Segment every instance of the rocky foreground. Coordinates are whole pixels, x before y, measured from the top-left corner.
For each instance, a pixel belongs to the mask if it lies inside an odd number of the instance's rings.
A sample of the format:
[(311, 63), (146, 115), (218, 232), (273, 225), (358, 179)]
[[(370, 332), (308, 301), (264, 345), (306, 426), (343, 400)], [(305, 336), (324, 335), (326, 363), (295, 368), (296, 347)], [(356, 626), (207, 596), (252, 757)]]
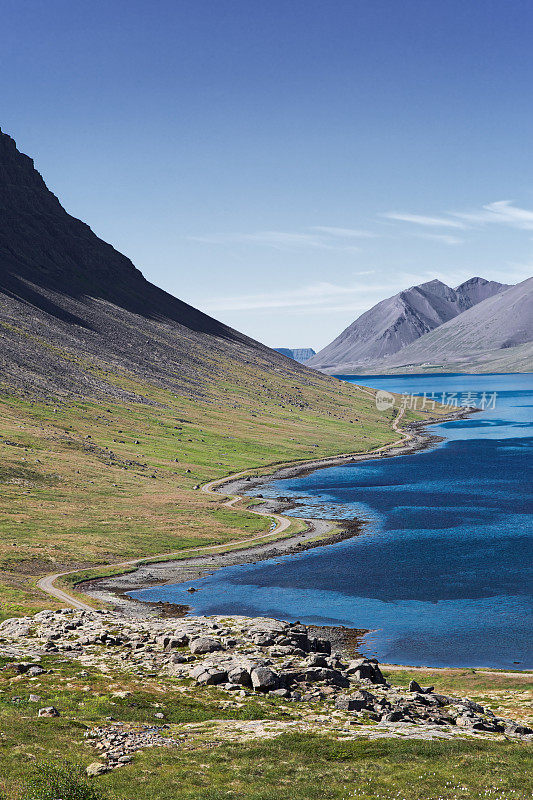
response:
[[(512, 720), (502, 718), (470, 699), (439, 694), (412, 681), (408, 691), (387, 683), (376, 659), (358, 658), (352, 660), (332, 650), (330, 641), (312, 636), (304, 625), (263, 618), (231, 617), (189, 617), (181, 619), (132, 619), (113, 612), (60, 610), (41, 612), (32, 617), (8, 619), (0, 625), (0, 655), (9, 660), (3, 669), (33, 681), (46, 672), (40, 661), (46, 654), (59, 654), (107, 673), (112, 667), (140, 678), (162, 676), (181, 685), (184, 694), (195, 686), (220, 689), (236, 707), (256, 700), (258, 695), (271, 697), (295, 712), (286, 722), (257, 721), (225, 723), (228, 737), (275, 736), (291, 727), (327, 731), (337, 736), (448, 738), (458, 736), (509, 737), (533, 741), (533, 729)], [(88, 769), (93, 775), (130, 762), (134, 752), (150, 746), (174, 747), (178, 741), (160, 713), (161, 724), (136, 727), (118, 723), (92, 728), (86, 735), (104, 757)], [(56, 717), (60, 712), (52, 706), (39, 708), (39, 696), (29, 695), (35, 699), (37, 716)]]

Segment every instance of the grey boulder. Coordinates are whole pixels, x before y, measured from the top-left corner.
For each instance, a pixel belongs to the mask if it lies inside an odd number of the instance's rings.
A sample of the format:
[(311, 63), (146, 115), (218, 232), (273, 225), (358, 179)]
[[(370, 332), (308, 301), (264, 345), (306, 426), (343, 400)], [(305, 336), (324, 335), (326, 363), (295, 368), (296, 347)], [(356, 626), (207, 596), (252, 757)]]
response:
[(352, 661), (348, 666), (347, 674), (359, 680), (368, 680), (372, 683), (377, 684), (385, 684), (385, 680), (375, 659), (360, 659)]
[(242, 667), (235, 667), (229, 671), (228, 678), (231, 683), (238, 684), (243, 686), (252, 687), (252, 679), (249, 671)]
[(349, 711), (360, 711), (364, 709), (372, 709), (376, 700), (375, 696), (368, 692), (363, 690), (351, 695), (340, 695), (336, 698), (335, 707), (340, 710)]
[(423, 689), (416, 680), (412, 680), (409, 685), (409, 691), (423, 694), (432, 693), (434, 689), (434, 686), (427, 687)]
[(191, 640), (189, 643), (189, 648), (192, 654), (206, 654), (224, 649), (222, 643), (217, 639), (209, 637), (199, 637)]
[(497, 720), (505, 725), (504, 729), (506, 734), (523, 735), (528, 735), (533, 734), (533, 729), (527, 726), (523, 725), (511, 720)]
[(204, 665), (200, 665), (192, 671), (191, 675), (199, 684), (206, 685), (215, 685), (228, 682), (228, 675), (227, 671), (214, 667), (205, 667)]
[(110, 768), (106, 765), (99, 762), (91, 762), (86, 769), (86, 774), (90, 777), (94, 777), (99, 775), (104, 774), (110, 771)]
[(252, 685), (256, 692), (257, 691), (269, 692), (280, 688), (280, 676), (268, 667), (257, 667), (252, 670), (251, 675)]
[(39, 717), (59, 717), (60, 715), (59, 711), (55, 707), (51, 706), (49, 707), (44, 707), (39, 709), (38, 714)]

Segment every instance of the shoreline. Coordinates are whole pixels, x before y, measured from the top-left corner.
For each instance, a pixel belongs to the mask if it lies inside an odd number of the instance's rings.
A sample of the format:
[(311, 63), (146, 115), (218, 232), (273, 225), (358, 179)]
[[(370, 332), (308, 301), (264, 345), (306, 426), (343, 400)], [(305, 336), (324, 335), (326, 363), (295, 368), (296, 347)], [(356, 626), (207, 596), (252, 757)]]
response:
[[(287, 506), (287, 498), (266, 498), (252, 510), (264, 516), (271, 516), (287, 528), (292, 520), (301, 520), (307, 524), (305, 530), (274, 541), (262, 542), (238, 549), (209, 554), (164, 560), (150, 563), (141, 563), (133, 570), (109, 577), (94, 578), (76, 584), (76, 589), (98, 601), (112, 604), (115, 609), (132, 616), (185, 616), (190, 610), (189, 605), (179, 605), (160, 601), (156, 603), (130, 598), (129, 592), (151, 587), (198, 580), (224, 567), (254, 563), (285, 555), (291, 555), (346, 540), (358, 535), (366, 523), (365, 519), (333, 520), (293, 516), (289, 518), (280, 515), (289, 508), (295, 508), (293, 501)], [(477, 409), (462, 408), (450, 414), (409, 423), (399, 430), (403, 439), (367, 453), (342, 455), (283, 465), (255, 478), (243, 473), (212, 481), (201, 488), (209, 494), (228, 497), (224, 505), (231, 506), (243, 499), (241, 492), (259, 487), (268, 481), (303, 476), (322, 468), (363, 461), (409, 455), (432, 447), (445, 439), (425, 429), (429, 425), (463, 419)], [(399, 422), (399, 415), (392, 426)]]

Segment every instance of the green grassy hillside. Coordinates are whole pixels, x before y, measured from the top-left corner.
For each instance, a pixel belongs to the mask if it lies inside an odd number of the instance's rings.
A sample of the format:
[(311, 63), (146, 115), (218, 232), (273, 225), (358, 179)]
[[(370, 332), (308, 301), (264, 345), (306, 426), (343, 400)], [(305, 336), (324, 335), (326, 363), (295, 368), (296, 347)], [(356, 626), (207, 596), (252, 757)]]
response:
[(399, 438), (391, 428), (392, 412), (378, 412), (371, 396), (345, 383), (330, 381), (300, 386), (283, 375), (267, 385), (251, 366), (233, 382), (229, 373), (223, 386), (211, 385), (211, 395), (200, 401), (174, 395), (168, 390), (146, 385), (132, 387), (148, 400), (142, 403), (29, 401), (5, 394), (1, 397), (0, 446), (0, 596), (2, 617), (53, 606), (53, 602), (34, 587), (38, 577), (51, 572), (116, 562), (127, 558), (149, 556), (195, 546), (234, 541), (268, 529), (269, 522), (241, 509), (222, 509), (219, 501), (192, 487), (240, 470), (346, 452), (361, 452)]

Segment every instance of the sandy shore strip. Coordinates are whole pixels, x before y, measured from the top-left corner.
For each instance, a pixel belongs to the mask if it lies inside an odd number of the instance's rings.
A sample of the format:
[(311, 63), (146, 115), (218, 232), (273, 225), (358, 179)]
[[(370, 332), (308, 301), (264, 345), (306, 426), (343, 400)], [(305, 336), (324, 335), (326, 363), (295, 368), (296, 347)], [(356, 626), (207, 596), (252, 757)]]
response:
[[(238, 549), (141, 564), (135, 569), (120, 575), (94, 579), (78, 584), (76, 589), (100, 601), (109, 603), (122, 612), (134, 615), (172, 614), (179, 615), (187, 613), (188, 607), (164, 603), (147, 603), (129, 598), (129, 592), (159, 585), (194, 582), (224, 567), (253, 563), (285, 555), (296, 554), (308, 549), (323, 546), (351, 538), (359, 534), (365, 523), (364, 519), (338, 520), (301, 517), (294, 513), (288, 520), (304, 519), (305, 529), (298, 533), (272, 541), (261, 541)], [(400, 430), (408, 437), (403, 443), (395, 443), (376, 452), (345, 455), (284, 465), (264, 475), (253, 477), (246, 474), (221, 479), (210, 484), (209, 493), (217, 492), (225, 497), (232, 496), (228, 504), (234, 505), (246, 491), (256, 490), (271, 480), (301, 477), (318, 469), (350, 463), (406, 455), (435, 446), (443, 438), (427, 431), (426, 426), (465, 418), (474, 409), (460, 409), (448, 415), (424, 420), (406, 425)], [(253, 508), (263, 514), (281, 514), (290, 508), (294, 511), (295, 503), (289, 503), (283, 498), (269, 498)]]

